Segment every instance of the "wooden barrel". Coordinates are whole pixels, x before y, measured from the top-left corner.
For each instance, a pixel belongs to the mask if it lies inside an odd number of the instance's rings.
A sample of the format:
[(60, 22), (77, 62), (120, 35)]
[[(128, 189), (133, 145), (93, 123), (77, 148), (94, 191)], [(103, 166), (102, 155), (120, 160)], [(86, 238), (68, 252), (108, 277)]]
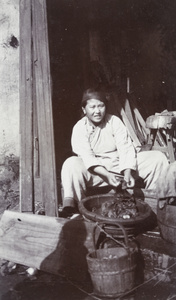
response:
[(171, 205), (167, 205), (167, 204), (162, 208), (159, 207), (159, 202), (158, 200), (157, 211), (157, 218), (159, 229), (160, 229), (161, 237), (165, 240), (174, 244), (176, 244), (176, 206)]

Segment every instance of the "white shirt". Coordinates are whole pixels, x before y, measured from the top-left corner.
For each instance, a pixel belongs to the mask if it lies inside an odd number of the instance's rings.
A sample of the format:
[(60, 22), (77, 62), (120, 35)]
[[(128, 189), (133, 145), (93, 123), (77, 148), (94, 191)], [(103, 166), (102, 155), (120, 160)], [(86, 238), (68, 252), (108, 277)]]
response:
[(100, 165), (105, 167), (108, 171), (120, 172), (128, 168), (136, 170), (136, 152), (133, 145), (131, 140), (123, 123), (118, 117), (114, 115), (106, 114), (104, 121), (99, 125), (95, 126), (90, 122), (86, 116), (77, 122), (73, 128), (71, 141), (72, 147), (73, 152), (82, 158), (86, 168), (88, 169), (94, 166)]

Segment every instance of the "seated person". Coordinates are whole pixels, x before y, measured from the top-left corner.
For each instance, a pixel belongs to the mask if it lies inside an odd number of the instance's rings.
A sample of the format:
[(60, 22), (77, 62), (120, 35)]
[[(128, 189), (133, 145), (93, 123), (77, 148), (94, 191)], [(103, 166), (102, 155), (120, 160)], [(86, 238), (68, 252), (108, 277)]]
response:
[(116, 188), (122, 183), (117, 174), (123, 175), (128, 189), (135, 187), (135, 177), (136, 175), (143, 179), (146, 189), (150, 189), (155, 190), (157, 181), (164, 169), (169, 165), (166, 157), (161, 151), (146, 151), (137, 153), (127, 132), (126, 128), (121, 119), (116, 116), (106, 113), (107, 104), (106, 99), (106, 94), (97, 89), (88, 89), (83, 93), (82, 104), (82, 109), (84, 114), (83, 118), (78, 121), (73, 128), (71, 140), (72, 150), (76, 155), (67, 159), (62, 166), (61, 175), (64, 196), (63, 203), (63, 210), (72, 211), (77, 207), (77, 202), (86, 197), (86, 192), (89, 187), (98, 187), (109, 186)]

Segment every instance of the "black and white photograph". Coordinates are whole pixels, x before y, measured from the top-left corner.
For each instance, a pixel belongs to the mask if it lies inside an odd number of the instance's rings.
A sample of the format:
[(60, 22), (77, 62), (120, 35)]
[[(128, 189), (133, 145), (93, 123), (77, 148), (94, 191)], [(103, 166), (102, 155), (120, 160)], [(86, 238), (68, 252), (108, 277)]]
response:
[(0, 204), (0, 300), (176, 300), (176, 0), (0, 0)]

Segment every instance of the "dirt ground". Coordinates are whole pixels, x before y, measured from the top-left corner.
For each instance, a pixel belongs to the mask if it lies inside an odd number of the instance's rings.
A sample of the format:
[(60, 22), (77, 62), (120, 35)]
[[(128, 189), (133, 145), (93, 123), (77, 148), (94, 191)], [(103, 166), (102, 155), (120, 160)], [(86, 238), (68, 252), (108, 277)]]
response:
[[(98, 296), (94, 295), (91, 281), (83, 282), (85, 283), (74, 282), (63, 277), (32, 269), (28, 266), (19, 265), (12, 262), (7, 261), (0, 257), (0, 300), (84, 300), (103, 299)], [(176, 279), (171, 282), (156, 280), (150, 280), (141, 285), (129, 295), (120, 298), (120, 299), (137, 300), (167, 300), (176, 299)], [(6, 209), (19, 211), (19, 182), (17, 180), (11, 184), (8, 189), (5, 188), (0, 194), (0, 218)], [(102, 298), (105, 300), (109, 298)]]
[[(101, 299), (108, 300), (108, 298), (101, 298), (94, 295), (90, 289), (83, 287), (78, 284), (71, 282), (64, 278), (50, 274), (38, 271), (35, 275), (32, 276), (28, 274), (28, 267), (23, 266), (19, 265), (13, 265), (14, 269), (7, 268), (7, 263), (1, 261), (0, 288), (0, 300), (88, 300)], [(176, 299), (176, 288), (173, 284), (169, 285), (166, 283), (155, 281), (153, 280), (141, 286), (135, 291), (130, 295), (122, 297), (116, 299), (137, 300), (167, 300)]]

